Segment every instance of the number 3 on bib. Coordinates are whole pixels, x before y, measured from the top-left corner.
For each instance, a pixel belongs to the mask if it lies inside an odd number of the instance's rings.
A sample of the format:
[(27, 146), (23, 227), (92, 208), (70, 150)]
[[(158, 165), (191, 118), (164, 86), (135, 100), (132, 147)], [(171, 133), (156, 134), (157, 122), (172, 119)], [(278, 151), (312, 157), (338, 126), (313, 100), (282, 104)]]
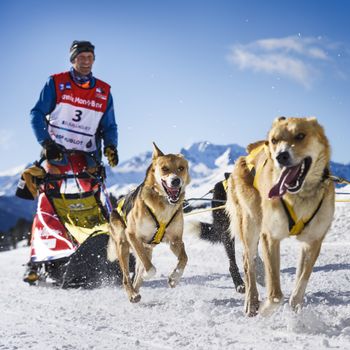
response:
[(75, 117), (71, 119), (75, 122), (77, 122), (81, 121), (81, 116), (83, 112), (80, 110), (75, 110)]

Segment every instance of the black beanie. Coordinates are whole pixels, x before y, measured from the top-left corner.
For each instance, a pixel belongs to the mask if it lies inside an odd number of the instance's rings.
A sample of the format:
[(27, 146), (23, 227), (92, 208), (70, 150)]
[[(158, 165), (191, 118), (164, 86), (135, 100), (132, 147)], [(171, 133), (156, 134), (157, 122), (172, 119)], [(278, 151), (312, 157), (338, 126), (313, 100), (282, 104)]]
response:
[(77, 55), (81, 53), (82, 52), (92, 52), (94, 55), (95, 57), (94, 50), (95, 46), (90, 43), (92, 42), (86, 41), (82, 41), (74, 40), (70, 48), (70, 62), (73, 62)]

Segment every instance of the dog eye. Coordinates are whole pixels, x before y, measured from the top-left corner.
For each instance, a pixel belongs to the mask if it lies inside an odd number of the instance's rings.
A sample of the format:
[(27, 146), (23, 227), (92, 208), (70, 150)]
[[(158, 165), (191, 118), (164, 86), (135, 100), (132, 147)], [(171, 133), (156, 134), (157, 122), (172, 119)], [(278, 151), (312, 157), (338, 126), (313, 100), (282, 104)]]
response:
[(299, 141), (304, 139), (306, 135), (303, 133), (298, 133), (295, 137), (295, 139)]
[(164, 166), (160, 169), (164, 172), (168, 172), (169, 170), (169, 168), (165, 166)]
[(179, 172), (182, 172), (184, 169), (183, 165), (182, 167), (181, 165), (178, 169)]
[(277, 144), (278, 141), (274, 138), (271, 139), (272, 144)]

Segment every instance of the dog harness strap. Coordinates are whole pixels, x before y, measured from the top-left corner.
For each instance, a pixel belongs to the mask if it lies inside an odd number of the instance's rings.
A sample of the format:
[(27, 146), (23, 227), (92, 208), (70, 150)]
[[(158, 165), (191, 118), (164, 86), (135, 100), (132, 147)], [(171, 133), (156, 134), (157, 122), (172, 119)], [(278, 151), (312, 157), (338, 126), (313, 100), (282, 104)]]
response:
[(125, 197), (124, 197), (119, 200), (121, 201), (118, 201), (116, 210), (117, 210), (118, 213), (123, 220), (126, 226), (127, 223), (126, 220), (126, 214), (123, 209), (123, 208), (125, 201)]
[[(287, 206), (287, 203), (281, 197), (281, 202), (288, 219), (289, 232), (290, 231), (291, 231), (296, 221), (296, 217), (293, 208)], [(294, 215), (294, 218), (291, 216)]]
[(266, 152), (266, 145), (262, 144), (251, 151), (245, 158), (246, 160), (246, 164), (249, 170), (253, 175), (254, 176), (254, 180), (253, 185), (255, 189), (258, 189), (258, 180), (260, 176), (262, 170), (266, 164), (267, 160), (267, 158), (256, 170), (254, 163), (254, 161), (258, 154), (263, 150)]
[(302, 232), (306, 225), (308, 225), (312, 220), (315, 216), (319, 210), (323, 202), (324, 197), (323, 196), (318, 206), (314, 212), (308, 219), (305, 220), (301, 219), (299, 221), (292, 206), (286, 201), (281, 198), (281, 202), (282, 204), (288, 219), (289, 227), (289, 234), (292, 235), (298, 235)]
[(123, 220), (125, 225), (127, 225), (127, 216), (128, 214), (131, 210), (133, 208), (136, 197), (141, 190), (143, 185), (141, 184), (135, 189), (130, 192), (125, 196), (118, 200), (116, 210)]
[(251, 150), (251, 152), (245, 157), (247, 166), (248, 166), (249, 170), (251, 170), (254, 166), (253, 162), (259, 153), (266, 147), (265, 144), (263, 144)]
[(267, 158), (263, 163), (256, 171), (254, 178), (253, 184), (254, 188), (258, 190), (258, 180), (261, 174), (262, 170), (266, 164), (267, 162)]
[(166, 229), (170, 224), (176, 216), (180, 209), (180, 208), (176, 211), (169, 221), (168, 223), (163, 222), (159, 222), (154, 212), (150, 207), (145, 204), (146, 207), (151, 216), (155, 222), (156, 224), (156, 231), (154, 235), (150, 241), (149, 244), (159, 244), (162, 240), (164, 236)]
[(305, 223), (306, 226), (315, 216), (321, 207), (324, 199), (324, 196), (323, 196), (317, 208), (313, 214)]
[(223, 187), (225, 191), (226, 193), (228, 189), (228, 180), (226, 179), (222, 181)]

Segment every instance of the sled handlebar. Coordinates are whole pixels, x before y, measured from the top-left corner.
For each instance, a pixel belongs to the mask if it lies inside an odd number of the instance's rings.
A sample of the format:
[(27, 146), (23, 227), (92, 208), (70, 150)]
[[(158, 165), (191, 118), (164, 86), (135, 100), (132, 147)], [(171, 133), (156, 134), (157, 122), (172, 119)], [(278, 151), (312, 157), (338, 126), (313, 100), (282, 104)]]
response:
[[(95, 163), (95, 164), (97, 167), (102, 166), (102, 167), (104, 166), (102, 162), (92, 153), (87, 152), (78, 150), (68, 150), (64, 148), (61, 146), (60, 148), (63, 154), (69, 157), (69, 156), (77, 154), (77, 155), (81, 155), (86, 156), (93, 160)], [(44, 154), (37, 163), (37, 164), (41, 165), (43, 161), (47, 160), (46, 156)]]
[(92, 173), (84, 172), (80, 172), (82, 173), (74, 174), (53, 174), (47, 173), (43, 181), (50, 182), (61, 181), (61, 180), (78, 178), (79, 179), (91, 179), (96, 178), (96, 174)]
[(41, 184), (57, 182), (62, 180), (71, 179), (94, 179), (102, 181), (106, 178), (105, 168), (102, 162), (97, 159), (93, 154), (87, 152), (76, 150), (69, 150), (62, 148), (62, 153), (68, 157), (68, 162), (70, 163), (69, 156), (74, 155), (83, 155), (84, 157), (88, 157), (94, 161), (95, 165), (92, 167), (96, 169), (94, 172), (82, 171), (77, 173), (71, 174), (55, 174), (49, 173), (43, 168), (41, 164), (47, 159), (45, 155), (42, 156), (39, 161), (35, 161), (35, 165), (41, 168), (46, 172), (44, 178), (40, 179), (37, 178), (37, 183)]

